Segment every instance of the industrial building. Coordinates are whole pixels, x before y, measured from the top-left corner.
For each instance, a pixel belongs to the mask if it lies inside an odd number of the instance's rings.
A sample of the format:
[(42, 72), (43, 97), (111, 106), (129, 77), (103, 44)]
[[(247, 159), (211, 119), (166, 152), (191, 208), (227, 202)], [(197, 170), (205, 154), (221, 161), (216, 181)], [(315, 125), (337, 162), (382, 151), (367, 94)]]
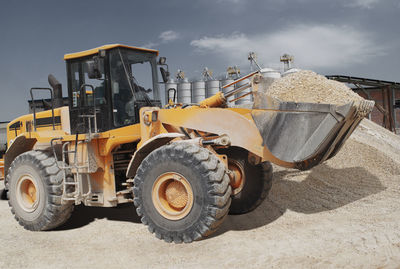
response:
[(369, 119), (391, 131), (398, 134), (400, 129), (400, 82), (385, 81), (373, 79), (338, 75), (333, 75), (331, 76), (327, 76), (327, 78), (348, 84), (353, 85), (352, 90), (359, 94), (361, 96), (366, 99), (375, 101), (375, 106), (373, 112), (369, 115)]

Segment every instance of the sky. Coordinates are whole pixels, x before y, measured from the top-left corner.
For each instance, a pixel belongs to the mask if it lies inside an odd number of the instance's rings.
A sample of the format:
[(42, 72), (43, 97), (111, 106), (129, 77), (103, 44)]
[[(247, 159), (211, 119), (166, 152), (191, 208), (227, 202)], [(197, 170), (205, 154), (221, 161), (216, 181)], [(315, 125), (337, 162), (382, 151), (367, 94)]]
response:
[(206, 0), (166, 0), (162, 1), (110, 0), (26, 1), (2, 1), (0, 11), (0, 121), (7, 121), (27, 113), (30, 87), (48, 87), (47, 77), (51, 72), (63, 84), (64, 92), (67, 87), (64, 54), (85, 50), (106, 44), (119, 43), (158, 49), (161, 56), (166, 56), (172, 76), (179, 69), (184, 71), (188, 78), (200, 78), (204, 67), (208, 67), (215, 76), (223, 75), (227, 67), (236, 65), (245, 73), (249, 71), (248, 52), (255, 52), (260, 66), (281, 69), (280, 56), (286, 53), (294, 56), (294, 66), (303, 69), (309, 69), (324, 75), (347, 75), (394, 81), (400, 81), (400, 0)]

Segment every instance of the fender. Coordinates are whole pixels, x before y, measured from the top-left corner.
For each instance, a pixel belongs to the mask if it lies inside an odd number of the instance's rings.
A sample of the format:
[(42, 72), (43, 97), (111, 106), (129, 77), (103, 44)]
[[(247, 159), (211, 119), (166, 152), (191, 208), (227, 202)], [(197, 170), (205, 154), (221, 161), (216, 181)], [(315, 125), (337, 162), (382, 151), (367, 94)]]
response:
[(146, 141), (135, 153), (130, 162), (127, 171), (127, 175), (126, 173), (127, 178), (133, 178), (135, 175), (138, 168), (141, 163), (147, 156), (149, 154), (154, 150), (168, 143), (174, 139), (181, 137), (184, 137), (185, 135), (178, 133), (164, 133), (157, 135)]
[[(243, 108), (203, 108), (196, 106), (184, 108), (179, 107), (171, 109), (158, 109), (157, 112), (149, 110), (143, 111), (146, 115), (141, 118), (141, 136), (142, 140), (146, 141), (148, 136), (161, 131), (161, 127), (165, 128), (165, 131), (172, 130), (176, 130), (180, 127), (213, 134), (219, 136), (226, 135), (230, 138), (231, 145), (245, 149), (255, 155), (261, 157), (262, 161), (270, 161), (278, 165), (289, 168), (295, 168), (295, 163), (282, 160), (273, 155), (269, 149), (263, 145), (263, 138), (252, 117), (252, 110)], [(155, 118), (153, 114), (156, 114)]]
[(7, 178), (8, 169), (15, 158), (21, 154), (26, 152), (32, 150), (37, 141), (35, 138), (27, 138), (23, 135), (21, 135), (15, 138), (15, 139), (8, 149), (4, 156), (4, 177)]

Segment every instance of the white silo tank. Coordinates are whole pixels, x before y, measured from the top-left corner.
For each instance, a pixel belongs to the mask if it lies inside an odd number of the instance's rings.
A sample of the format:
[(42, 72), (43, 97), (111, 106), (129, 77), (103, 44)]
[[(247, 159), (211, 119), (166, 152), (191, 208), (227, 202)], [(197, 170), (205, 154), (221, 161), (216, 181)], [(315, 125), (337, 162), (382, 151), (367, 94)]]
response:
[[(237, 105), (247, 104), (252, 102), (252, 95), (250, 94), (246, 96), (242, 98), (241, 98), (234, 103)], [(249, 79), (245, 79), (235, 84), (235, 89), (237, 89), (244, 85), (245, 85), (250, 83)], [(237, 98), (251, 92), (251, 88), (249, 88), (247, 89), (242, 91), (235, 95), (235, 98)]]
[(198, 103), (205, 99), (206, 93), (206, 82), (204, 81), (196, 81), (192, 83), (192, 102), (194, 103)]
[(277, 79), (281, 78), (281, 73), (279, 71), (269, 68), (264, 68), (260, 70), (261, 75), (265, 78), (268, 78)]
[(177, 92), (178, 99), (178, 103), (183, 103), (188, 104), (186, 103), (191, 103), (191, 84), (186, 78), (179, 82), (178, 85), (178, 94)]
[[(165, 84), (165, 96), (166, 104), (168, 104), (170, 99), (173, 99), (173, 94), (174, 94), (172, 90), (168, 93), (169, 89), (175, 89), (176, 92), (177, 90), (177, 86), (178, 84), (172, 79), (171, 79), (166, 83)], [(175, 102), (178, 100), (172, 100)], [(175, 99), (177, 98), (175, 95)], [(169, 95), (171, 96), (168, 96)]]
[[(225, 80), (221, 80), (221, 88), (223, 93), (225, 94), (235, 89), (234, 85), (224, 88), (222, 88), (222, 87), (231, 83), (235, 81), (232, 79), (223, 79)], [(234, 98), (233, 97), (233, 96), (228, 98), (228, 101)], [(228, 105), (232, 105), (233, 104), (228, 102)]]
[(206, 98), (210, 97), (214, 95), (220, 91), (220, 81), (218, 80), (210, 80), (206, 82)]
[(261, 69), (260, 72), (263, 77), (263, 86), (258, 88), (260, 89), (259, 90), (264, 92), (267, 93), (268, 89), (274, 82), (275, 81), (281, 78), (281, 75), (279, 71), (269, 68), (263, 68), (265, 69)]

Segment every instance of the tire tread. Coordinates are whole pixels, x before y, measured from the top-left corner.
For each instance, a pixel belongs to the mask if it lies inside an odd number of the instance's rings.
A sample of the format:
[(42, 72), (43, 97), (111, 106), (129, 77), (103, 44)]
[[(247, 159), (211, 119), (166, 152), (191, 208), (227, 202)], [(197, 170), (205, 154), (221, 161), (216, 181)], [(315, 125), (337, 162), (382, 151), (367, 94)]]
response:
[(73, 211), (74, 207), (72, 203), (62, 204), (63, 182), (62, 171), (58, 168), (56, 159), (49, 153), (45, 151), (30, 151), (25, 153), (24, 153), (15, 158), (10, 167), (7, 177), (6, 189), (8, 190), (8, 196), (10, 193), (10, 189), (9, 191), (11, 177), (19, 165), (27, 163), (32, 165), (42, 177), (45, 188), (48, 198), (46, 202), (45, 207), (40, 217), (32, 222), (26, 221), (22, 217), (15, 213), (14, 205), (12, 203), (10, 199), (8, 199), (9, 206), (11, 207), (11, 211), (18, 223), (26, 229), (33, 231), (44, 231), (53, 229), (65, 223), (70, 217)]
[[(136, 212), (141, 218), (142, 223), (148, 226), (149, 231), (155, 234), (157, 238), (162, 239), (167, 242), (183, 243), (188, 243), (205, 237), (216, 231), (228, 213), (231, 201), (231, 193), (230, 180), (226, 173), (224, 164), (209, 150), (190, 143), (180, 142), (163, 146), (150, 153), (143, 161), (139, 167), (136, 175), (134, 179), (134, 203), (136, 207)], [(159, 228), (146, 215), (143, 205), (142, 191), (145, 174), (152, 168), (152, 164), (168, 159), (172, 159), (194, 169), (200, 172), (206, 182), (208, 199), (209, 203), (205, 214), (203, 214), (196, 224), (191, 228), (179, 233), (175, 231), (169, 232)]]

